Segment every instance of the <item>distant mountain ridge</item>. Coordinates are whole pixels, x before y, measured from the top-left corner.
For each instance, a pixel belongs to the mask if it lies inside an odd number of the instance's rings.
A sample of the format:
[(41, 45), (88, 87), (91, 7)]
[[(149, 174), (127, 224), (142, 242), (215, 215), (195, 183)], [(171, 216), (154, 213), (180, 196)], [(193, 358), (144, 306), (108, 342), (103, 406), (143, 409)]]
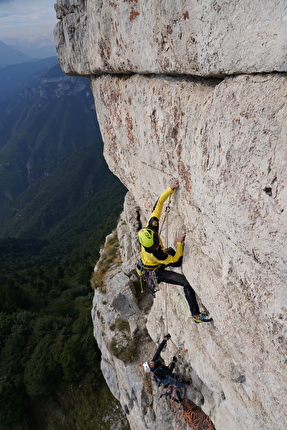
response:
[(0, 41), (0, 67), (4, 67), (9, 65), (18, 64), (35, 60), (35, 59), (25, 54), (18, 50), (11, 47)]
[(5, 67), (0, 68), (0, 103), (11, 96), (13, 94), (20, 90), (25, 84), (24, 80), (29, 76), (54, 64), (58, 64), (57, 57), (50, 57), (43, 59), (39, 60), (35, 60), (28, 62), (21, 63), (16, 65), (9, 65)]
[(32, 74), (23, 81), (20, 90), (4, 101), (0, 102), (0, 110), (2, 117), (0, 115), (0, 205), (11, 201), (27, 189), (31, 184), (48, 175), (77, 149), (101, 139), (100, 132), (94, 108), (94, 103), (87, 78), (69, 77), (62, 72), (59, 65), (55, 65)]

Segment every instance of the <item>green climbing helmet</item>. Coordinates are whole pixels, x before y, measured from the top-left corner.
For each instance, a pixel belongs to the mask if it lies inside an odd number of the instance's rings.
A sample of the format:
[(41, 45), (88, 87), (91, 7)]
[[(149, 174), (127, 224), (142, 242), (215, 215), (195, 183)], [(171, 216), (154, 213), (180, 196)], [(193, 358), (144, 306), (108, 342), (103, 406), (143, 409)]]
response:
[(155, 249), (159, 245), (159, 241), (158, 234), (151, 229), (149, 228), (142, 228), (138, 233), (138, 238), (141, 245), (145, 247), (143, 248)]

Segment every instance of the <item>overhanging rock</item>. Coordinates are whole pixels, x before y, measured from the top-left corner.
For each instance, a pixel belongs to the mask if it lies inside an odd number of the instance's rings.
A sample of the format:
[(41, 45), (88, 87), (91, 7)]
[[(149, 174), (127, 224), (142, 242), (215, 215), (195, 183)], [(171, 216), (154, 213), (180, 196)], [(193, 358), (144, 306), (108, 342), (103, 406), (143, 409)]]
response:
[(243, 0), (239, 1), (189, 0), (174, 1), (158, 0), (128, 0), (103, 1), (99, 0), (57, 0), (56, 9), (59, 21), (54, 32), (56, 49), (61, 66), (66, 73), (84, 75), (109, 73), (184, 74), (207, 76), (248, 73), (258, 73), (276, 71), (287, 71), (286, 47), (287, 43), (286, 21), (287, 17), (286, 4), (285, 0)]

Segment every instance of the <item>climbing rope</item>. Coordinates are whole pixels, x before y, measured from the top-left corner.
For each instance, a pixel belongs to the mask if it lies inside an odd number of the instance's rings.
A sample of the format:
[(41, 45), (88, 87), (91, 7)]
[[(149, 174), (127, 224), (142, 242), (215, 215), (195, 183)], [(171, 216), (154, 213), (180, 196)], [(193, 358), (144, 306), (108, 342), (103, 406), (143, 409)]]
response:
[[(161, 225), (160, 233), (159, 234), (161, 235), (162, 230), (165, 223), (166, 223), (165, 232), (165, 244), (166, 250), (168, 247), (168, 237), (169, 239), (168, 230), (168, 216), (170, 211), (171, 199), (172, 196), (170, 196), (167, 204), (163, 221)], [(169, 333), (168, 326), (167, 306), (168, 292), (168, 284), (164, 282), (164, 289), (163, 287), (164, 292), (164, 296), (165, 300), (164, 299), (165, 305), (165, 333)], [(178, 348), (175, 344), (171, 338), (170, 340), (177, 352), (177, 356), (180, 357), (182, 353), (184, 354), (187, 350), (182, 350)]]
[[(163, 220), (161, 224), (161, 228), (159, 234), (160, 236), (162, 231), (162, 230), (166, 220), (167, 220), (168, 214), (170, 210), (171, 198), (171, 196), (169, 196), (169, 199), (166, 207), (165, 214)], [(167, 234), (166, 235), (167, 237)]]
[[(164, 283), (164, 288), (165, 306), (165, 332), (168, 333), (169, 333), (168, 327), (167, 308), (167, 298), (168, 296), (167, 283)], [(170, 209), (171, 196), (169, 199), (168, 205), (166, 209), (164, 220), (164, 221), (166, 220), (167, 221), (166, 223), (165, 238), (166, 248), (168, 247), (168, 216)], [(173, 343), (172, 339), (170, 339), (172, 343)], [(162, 226), (163, 228), (163, 225)]]
[[(184, 422), (181, 427), (175, 430), (180, 430), (185, 426), (183, 425), (188, 425), (191, 429), (202, 430), (216, 430), (212, 422), (208, 416), (203, 412), (201, 408), (195, 405), (190, 405), (184, 400), (181, 402), (176, 401), (175, 396), (171, 396), (170, 401), (172, 406), (173, 412), (180, 411), (180, 414), (175, 423), (175, 425), (178, 421), (183, 420)], [(161, 234), (164, 225), (166, 222), (165, 233), (165, 242), (166, 250), (168, 247), (168, 215), (170, 211), (171, 197), (170, 195), (166, 209), (163, 221), (161, 226), (160, 233)], [(168, 284), (164, 283), (165, 311), (165, 333), (169, 332), (168, 328), (167, 305), (168, 292), (167, 288)], [(176, 355), (179, 357), (183, 356), (188, 350), (180, 350), (175, 344), (170, 337), (170, 340), (177, 352)], [(176, 390), (175, 380), (173, 390)], [(180, 271), (183, 273), (182, 266)]]
[[(170, 397), (171, 409), (174, 414), (179, 414), (175, 422), (175, 426), (176, 430), (181, 430), (186, 424), (190, 428), (196, 430), (216, 430), (212, 422), (208, 416), (204, 413), (200, 407), (194, 404), (189, 404), (185, 399), (178, 403), (178, 399), (176, 393), (175, 393)], [(182, 423), (180, 427), (176, 427), (178, 422)]]
[[(163, 221), (161, 226), (160, 233), (161, 235), (161, 232), (166, 221), (165, 234), (165, 244), (166, 250), (168, 247), (168, 215), (170, 211), (171, 197), (172, 196), (170, 196), (167, 204)], [(167, 290), (168, 284), (164, 283), (165, 311), (165, 333), (169, 333), (168, 326), (167, 308), (168, 288)], [(178, 347), (175, 344), (171, 338), (170, 340), (174, 347), (177, 351), (178, 352), (180, 351)]]
[(191, 429), (202, 430), (216, 430), (212, 422), (208, 416), (203, 412), (201, 408), (195, 405), (191, 405), (184, 401), (183, 402), (183, 407), (181, 410), (180, 416), (177, 419), (175, 425), (178, 421), (182, 420), (185, 422), (176, 430), (180, 430), (183, 428), (184, 424), (188, 425)]

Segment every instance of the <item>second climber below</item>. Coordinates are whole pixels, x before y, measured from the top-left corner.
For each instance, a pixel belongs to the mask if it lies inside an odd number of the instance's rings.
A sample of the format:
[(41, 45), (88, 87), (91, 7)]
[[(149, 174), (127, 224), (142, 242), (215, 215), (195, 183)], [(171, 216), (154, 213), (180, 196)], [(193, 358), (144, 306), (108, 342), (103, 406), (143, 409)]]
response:
[(158, 386), (167, 384), (171, 384), (182, 388), (186, 387), (190, 385), (191, 381), (190, 379), (186, 382), (178, 380), (177, 375), (173, 371), (178, 357), (174, 356), (171, 363), (167, 367), (164, 363), (160, 358), (160, 355), (167, 342), (171, 338), (170, 333), (164, 336), (162, 341), (159, 345), (151, 361), (146, 361), (142, 366), (142, 370), (147, 373), (152, 372), (154, 376), (154, 379)]
[(158, 284), (162, 282), (169, 284), (183, 286), (186, 299), (188, 303), (193, 319), (196, 323), (209, 322), (213, 320), (208, 313), (200, 312), (194, 291), (184, 275), (170, 270), (166, 270), (167, 266), (174, 267), (179, 267), (182, 265), (183, 251), (185, 236), (185, 232), (181, 232), (178, 236), (175, 250), (171, 248), (165, 249), (162, 241), (159, 235), (159, 222), (163, 207), (164, 202), (169, 198), (179, 186), (179, 179), (174, 179), (171, 186), (166, 189), (160, 196), (155, 204), (151, 215), (145, 228), (141, 229), (138, 234), (138, 238), (141, 245), (141, 263), (143, 270), (153, 271)]

